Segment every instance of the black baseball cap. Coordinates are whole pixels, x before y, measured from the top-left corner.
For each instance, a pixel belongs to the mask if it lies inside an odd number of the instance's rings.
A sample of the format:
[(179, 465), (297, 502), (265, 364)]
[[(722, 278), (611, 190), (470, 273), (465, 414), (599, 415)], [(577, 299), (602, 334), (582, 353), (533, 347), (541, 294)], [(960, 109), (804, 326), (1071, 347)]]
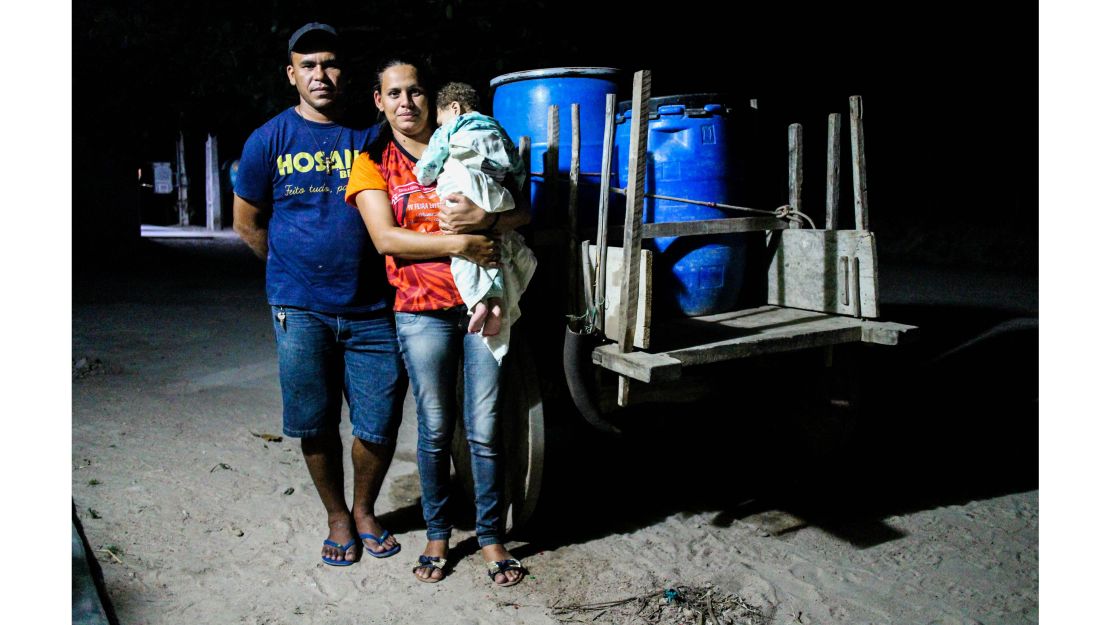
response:
[(297, 29), (289, 38), (288, 47), (288, 52), (291, 55), (298, 43), (306, 36), (311, 34), (315, 38), (330, 38), (337, 47), (339, 42), (338, 34), (335, 28), (327, 24), (316, 22), (310, 22)]

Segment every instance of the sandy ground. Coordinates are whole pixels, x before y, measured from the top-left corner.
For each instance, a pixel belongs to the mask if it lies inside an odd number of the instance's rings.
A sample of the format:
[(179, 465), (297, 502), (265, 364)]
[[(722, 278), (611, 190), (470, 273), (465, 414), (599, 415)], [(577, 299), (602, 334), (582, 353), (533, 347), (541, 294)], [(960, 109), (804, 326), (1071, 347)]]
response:
[[(560, 623), (551, 606), (619, 599), (681, 585), (712, 585), (716, 592), (741, 597), (777, 623), (861, 623), (1014, 624), (1038, 622), (1038, 522), (1035, 399), (1018, 398), (987, 411), (964, 401), (960, 386), (922, 384), (882, 393), (861, 435), (831, 455), (760, 426), (774, 412), (721, 413), (722, 398), (645, 416), (619, 441), (576, 435), (553, 452), (575, 450), (562, 461), (552, 457), (536, 524), (508, 544), (531, 570), (524, 583), (508, 590), (491, 587), (471, 532), (458, 529), (452, 550), (453, 572), (440, 585), (419, 584), (409, 573), (423, 538), (414, 450), (415, 420), (410, 397), (397, 453), (378, 502), (378, 513), (404, 546), (399, 556), (338, 569), (323, 565), (318, 556), (325, 518), (294, 440), (266, 441), (255, 434), (280, 434), (280, 405), (273, 342), (259, 264), (232, 241), (147, 243), (129, 271), (74, 276), (72, 496), (123, 624)], [(940, 353), (1019, 313), (964, 315), (944, 343), (921, 348), (913, 357)], [(893, 320), (936, 324), (940, 316), (894, 302), (884, 313)], [(979, 368), (982, 360), (1022, 353), (1018, 346), (1011, 353), (973, 352), (959, 367)], [(626, 622), (615, 610), (592, 622)], [(918, 407), (894, 410), (910, 393)], [(1027, 361), (999, 374), (1020, 376)]]

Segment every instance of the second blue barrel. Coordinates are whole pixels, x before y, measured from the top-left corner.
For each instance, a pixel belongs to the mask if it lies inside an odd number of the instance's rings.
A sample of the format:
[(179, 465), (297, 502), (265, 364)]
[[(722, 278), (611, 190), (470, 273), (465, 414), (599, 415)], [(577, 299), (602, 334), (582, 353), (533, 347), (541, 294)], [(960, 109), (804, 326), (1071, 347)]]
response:
[[(580, 171), (584, 174), (600, 174), (605, 122), (605, 102), (607, 94), (617, 94), (618, 69), (594, 67), (565, 67), (524, 71), (501, 75), (491, 80), (490, 85), (494, 90), (492, 112), (515, 143), (524, 135), (531, 137), (531, 168), (533, 172), (543, 171), (543, 156), (547, 149), (548, 108), (553, 104), (559, 106), (559, 173), (566, 177), (570, 168), (572, 127), (571, 122), (571, 104), (579, 103), (580, 131)], [(534, 224), (541, 225), (564, 222), (567, 208), (567, 182), (560, 183), (559, 206), (548, 207), (543, 181), (538, 179), (532, 183), (532, 207)], [(579, 223), (585, 232), (596, 220), (600, 179), (598, 175), (581, 175), (579, 189)]]
[[(729, 128), (728, 111), (716, 94), (686, 94), (649, 99), (649, 111), (645, 193), (711, 202), (728, 202), (732, 183), (739, 173), (733, 168), (728, 147)], [(644, 239), (643, 246), (655, 252), (654, 271), (656, 302), (689, 316), (709, 315), (734, 309), (740, 298), (747, 270), (747, 236), (743, 233)], [(644, 223), (675, 222), (740, 217), (724, 210), (677, 201), (647, 198), (644, 207)], [(627, 187), (632, 114), (630, 101), (619, 105), (616, 141), (619, 186)]]

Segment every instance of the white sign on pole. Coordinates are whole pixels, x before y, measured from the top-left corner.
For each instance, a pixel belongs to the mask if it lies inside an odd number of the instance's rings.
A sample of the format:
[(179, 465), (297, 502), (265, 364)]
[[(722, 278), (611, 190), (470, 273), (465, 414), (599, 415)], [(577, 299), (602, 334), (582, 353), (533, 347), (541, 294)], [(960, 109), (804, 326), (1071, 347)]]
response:
[(172, 174), (172, 168), (171, 163), (167, 162), (153, 162), (154, 188), (154, 193), (159, 194), (171, 194), (173, 191)]

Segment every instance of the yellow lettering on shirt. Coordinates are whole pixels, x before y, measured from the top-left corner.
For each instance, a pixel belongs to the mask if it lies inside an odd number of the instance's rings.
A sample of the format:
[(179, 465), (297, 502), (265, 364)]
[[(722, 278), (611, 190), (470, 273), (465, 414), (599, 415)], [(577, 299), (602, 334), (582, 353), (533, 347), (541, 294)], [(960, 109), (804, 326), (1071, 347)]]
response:
[(292, 156), (287, 154), (287, 155), (277, 157), (278, 174), (283, 176), (291, 174), (293, 170), (292, 163)]
[(298, 172), (305, 173), (309, 171), (313, 168), (314, 162), (313, 156), (306, 152), (301, 152), (293, 156), (293, 166)]

